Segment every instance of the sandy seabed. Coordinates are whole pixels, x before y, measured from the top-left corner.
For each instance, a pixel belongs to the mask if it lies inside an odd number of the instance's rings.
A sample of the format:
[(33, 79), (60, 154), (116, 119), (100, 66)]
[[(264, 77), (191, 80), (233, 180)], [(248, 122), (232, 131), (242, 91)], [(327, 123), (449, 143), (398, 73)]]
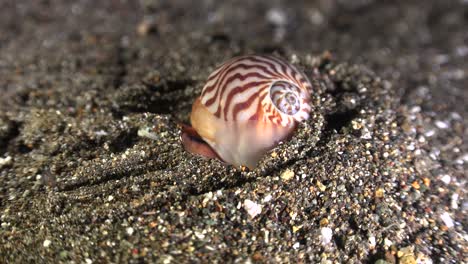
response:
[[(369, 0), (347, 1), (273, 1), (179, 1), (5, 1), (0, 4), (0, 222), (0, 263), (50, 262), (105, 263), (109, 262), (204, 263), (210, 262), (263, 263), (335, 263), (462, 263), (468, 255), (466, 178), (468, 159), (467, 129), (468, 73), (467, 1), (408, 1), (386, 2)], [(192, 103), (199, 94), (208, 75), (219, 63), (234, 56), (253, 53), (280, 56), (304, 71), (314, 84), (312, 118), (300, 125), (293, 137), (266, 154), (254, 171), (244, 170), (192, 155), (182, 148), (177, 122), (187, 122)]]

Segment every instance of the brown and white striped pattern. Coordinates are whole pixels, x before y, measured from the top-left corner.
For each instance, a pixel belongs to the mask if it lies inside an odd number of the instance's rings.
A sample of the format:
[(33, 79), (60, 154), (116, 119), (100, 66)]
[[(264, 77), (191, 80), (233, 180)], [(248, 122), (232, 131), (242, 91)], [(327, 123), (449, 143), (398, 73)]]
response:
[(222, 120), (229, 121), (257, 121), (270, 122), (283, 126), (292, 126), (297, 122), (308, 119), (311, 108), (309, 104), (309, 91), (311, 91), (311, 85), (306, 76), (300, 72), (292, 65), (276, 57), (252, 55), (234, 58), (224, 63), (210, 75), (200, 97), (201, 102), (213, 115)]

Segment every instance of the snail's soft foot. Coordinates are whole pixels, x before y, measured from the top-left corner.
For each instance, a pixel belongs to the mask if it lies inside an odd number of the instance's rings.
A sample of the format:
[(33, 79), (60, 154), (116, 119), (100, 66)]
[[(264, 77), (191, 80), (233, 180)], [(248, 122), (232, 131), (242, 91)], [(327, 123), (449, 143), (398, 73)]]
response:
[(182, 131), (181, 136), (181, 140), (185, 150), (193, 154), (200, 155), (209, 158), (213, 158), (221, 160), (214, 150), (204, 141), (192, 127), (184, 124), (179, 124)]

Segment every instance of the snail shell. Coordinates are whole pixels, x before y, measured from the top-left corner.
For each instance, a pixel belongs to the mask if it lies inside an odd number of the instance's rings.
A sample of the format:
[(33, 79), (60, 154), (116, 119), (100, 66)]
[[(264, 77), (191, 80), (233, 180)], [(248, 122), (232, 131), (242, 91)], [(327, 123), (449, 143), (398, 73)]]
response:
[(196, 100), (192, 108), (191, 121), (193, 128), (198, 134), (212, 149), (219, 158), (228, 163), (238, 166), (254, 167), (265, 152), (272, 148), (280, 141), (286, 139), (295, 128), (297, 123), (308, 119), (311, 108), (309, 104), (311, 85), (307, 77), (290, 64), (276, 57), (252, 55), (234, 58), (224, 63), (210, 75), (200, 97)]

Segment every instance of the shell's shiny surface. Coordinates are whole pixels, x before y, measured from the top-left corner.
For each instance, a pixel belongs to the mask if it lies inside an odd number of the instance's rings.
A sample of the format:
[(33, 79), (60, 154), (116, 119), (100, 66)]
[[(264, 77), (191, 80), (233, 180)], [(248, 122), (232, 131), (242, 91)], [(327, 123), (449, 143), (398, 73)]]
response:
[(252, 55), (234, 58), (224, 63), (210, 75), (201, 95), (193, 105), (191, 116), (191, 122), (194, 129), (211, 147), (218, 156), (226, 162), (237, 166), (242, 165), (253, 168), (264, 153), (275, 146), (278, 142), (286, 138), (294, 129), (297, 122), (308, 119), (311, 108), (309, 104), (309, 93), (311, 85), (306, 76), (300, 72), (292, 65), (276, 57)]

